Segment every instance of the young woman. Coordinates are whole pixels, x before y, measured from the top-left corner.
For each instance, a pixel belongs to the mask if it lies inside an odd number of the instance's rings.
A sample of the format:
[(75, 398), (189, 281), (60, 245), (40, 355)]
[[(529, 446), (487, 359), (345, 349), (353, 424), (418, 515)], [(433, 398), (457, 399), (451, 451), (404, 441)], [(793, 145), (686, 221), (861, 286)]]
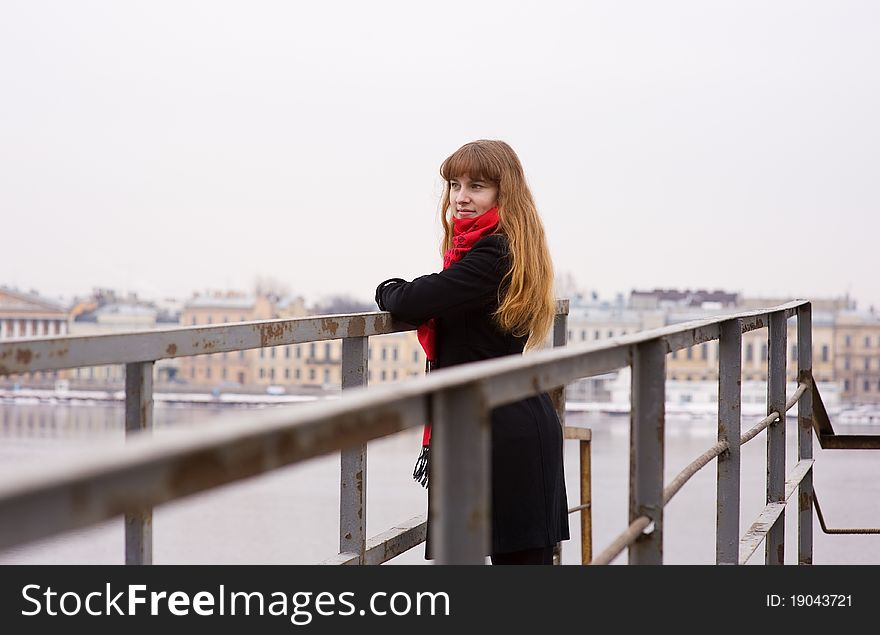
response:
[[(439, 169), (445, 185), (441, 204), (443, 271), (407, 281), (396, 277), (385, 281), (376, 289), (376, 304), (402, 321), (416, 325), (431, 370), (518, 353), (543, 343), (554, 317), (553, 270), (543, 228), (518, 157), (507, 142), (481, 139), (464, 145), (445, 160)], [(491, 413), (491, 468), (492, 564), (551, 564), (554, 544), (569, 537), (567, 507), (562, 458), (562, 436), (560, 424), (547, 393), (496, 408)], [(427, 486), (430, 427), (426, 426), (422, 453), (413, 476)]]

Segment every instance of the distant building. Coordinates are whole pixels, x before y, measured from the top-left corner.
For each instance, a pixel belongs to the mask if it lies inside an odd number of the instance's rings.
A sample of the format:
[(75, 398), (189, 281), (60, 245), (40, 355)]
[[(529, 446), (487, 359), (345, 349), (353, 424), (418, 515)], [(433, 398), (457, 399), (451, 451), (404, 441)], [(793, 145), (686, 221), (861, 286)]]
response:
[[(77, 306), (78, 313), (70, 322), (70, 335), (87, 336), (126, 333), (178, 326), (177, 316), (162, 312), (151, 304), (137, 301), (134, 295), (128, 300), (117, 300), (89, 309), (110, 297), (101, 298), (80, 302)], [(125, 384), (125, 368), (122, 364), (72, 369), (63, 371), (63, 376), (71, 380), (74, 386), (78, 384), (95, 384), (120, 386)], [(178, 373), (179, 359), (169, 359), (156, 361), (155, 378), (159, 384), (168, 381)]]
[[(332, 389), (341, 387), (342, 355), (342, 340), (337, 339), (261, 349), (257, 356), (257, 384)], [(425, 363), (425, 357), (414, 331), (370, 337), (369, 342), (367, 379), (370, 384), (388, 383), (423, 374)]]
[(880, 316), (871, 312), (841, 311), (837, 316), (833, 343), (834, 357), (834, 371), (839, 384), (841, 399), (863, 403), (880, 403)]
[(41, 337), (67, 334), (69, 312), (57, 302), (41, 296), (34, 292), (26, 293), (0, 285), (0, 340), (6, 340), (27, 337)]
[(692, 290), (660, 289), (655, 289), (651, 291), (632, 291), (630, 297), (630, 307), (637, 310), (680, 307), (702, 308), (706, 305), (715, 308), (732, 307), (738, 305), (738, 294), (726, 292), (722, 290), (715, 290), (711, 291), (703, 289)]
[[(342, 361), (342, 340), (336, 339), (254, 349), (250, 350), (182, 358), (180, 375), (183, 381), (200, 388), (251, 389), (258, 388), (269, 390), (270, 386), (293, 390), (304, 389), (338, 389), (341, 385)], [(228, 294), (196, 297), (186, 303), (182, 315), (182, 327), (256, 320), (306, 317), (306, 307), (302, 298), (285, 298)], [(398, 381), (424, 372), (425, 358), (414, 331), (370, 338), (368, 357), (368, 381), (373, 384)]]
[[(58, 336), (67, 335), (69, 312), (59, 303), (41, 296), (33, 291), (27, 293), (0, 285), (0, 341), (5, 341), (23, 338)], [(15, 375), (2, 378), (0, 380), (18, 382), (22, 380), (30, 382), (51, 381), (58, 376), (57, 371), (38, 372), (23, 376)]]
[[(228, 292), (209, 295), (197, 295), (185, 303), (181, 313), (180, 326), (185, 327), (203, 326), (271, 319), (276, 317), (276, 311), (271, 298), (263, 295), (257, 296)], [(260, 353), (268, 349), (254, 349), (206, 355), (180, 357), (180, 379), (188, 384), (201, 387), (214, 387), (229, 384), (247, 385), (257, 383)]]
[[(599, 342), (645, 330), (664, 326), (665, 312), (659, 309), (637, 310), (627, 305), (622, 295), (618, 296), (614, 302), (600, 301), (595, 293), (589, 296), (577, 295), (571, 299), (567, 324), (566, 342), (570, 345)], [(616, 376), (615, 372), (572, 382), (567, 388), (567, 399), (574, 401), (608, 401), (611, 397), (609, 384)]]
[[(613, 302), (601, 302), (596, 297), (572, 303), (568, 321), (568, 344), (590, 343), (641, 331), (710, 317), (783, 304), (792, 298), (743, 298), (736, 294), (718, 291), (660, 289), (648, 292), (633, 292), (628, 304), (619, 298)], [(812, 373), (817, 382), (837, 384), (841, 400), (861, 402), (880, 402), (880, 317), (870, 312), (856, 312), (851, 298), (812, 299)], [(676, 382), (718, 382), (718, 340), (670, 353), (667, 357), (666, 371), (668, 380)], [(764, 328), (744, 333), (742, 340), (742, 382), (767, 382), (768, 331)], [(570, 385), (567, 394), (571, 400), (600, 400), (610, 397), (614, 375), (580, 380)], [(786, 348), (788, 381), (795, 381), (797, 374), (797, 322), (791, 318), (788, 322)]]

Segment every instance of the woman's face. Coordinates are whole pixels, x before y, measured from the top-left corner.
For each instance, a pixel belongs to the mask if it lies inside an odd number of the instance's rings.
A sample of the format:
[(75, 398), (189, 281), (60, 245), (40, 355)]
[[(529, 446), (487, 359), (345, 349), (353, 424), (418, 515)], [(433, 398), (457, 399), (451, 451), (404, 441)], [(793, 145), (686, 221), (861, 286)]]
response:
[(497, 205), (498, 187), (489, 181), (481, 180), (471, 180), (468, 175), (464, 175), (450, 180), (450, 201), (454, 211), (454, 217), (459, 219), (476, 218)]

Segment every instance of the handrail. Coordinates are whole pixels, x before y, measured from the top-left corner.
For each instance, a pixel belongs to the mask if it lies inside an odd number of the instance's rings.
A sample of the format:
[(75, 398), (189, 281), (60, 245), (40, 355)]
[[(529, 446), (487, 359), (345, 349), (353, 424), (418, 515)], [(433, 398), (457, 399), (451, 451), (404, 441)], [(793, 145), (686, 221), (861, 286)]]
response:
[[(97, 363), (126, 363), (126, 432), (151, 426), (152, 385), (128, 386), (130, 378), (139, 378), (141, 382), (150, 378), (154, 359), (239, 350), (256, 347), (337, 338), (343, 338), (343, 389), (366, 384), (366, 340), (368, 336), (411, 330), (413, 326), (394, 321), (388, 313), (369, 313), (324, 316), (199, 327), (189, 327), (132, 333), (82, 337), (72, 336), (18, 339), (0, 343), (0, 371), (13, 373), (39, 369), (65, 368)], [(357, 540), (352, 541), (352, 533), (363, 535), (364, 502), (362, 476), (365, 447), (360, 454), (343, 449), (340, 518), (341, 552), (345, 553), (347, 546), (358, 548)], [(126, 562), (151, 563), (151, 505), (129, 501), (126, 505)], [(424, 527), (396, 527), (361, 544), (358, 560), (370, 563), (380, 556), (383, 562), (411, 547), (406, 541), (424, 539)], [(554, 346), (564, 343), (568, 299), (557, 300), (553, 334)], [(242, 476), (233, 474), (223, 477), (233, 481)], [(40, 537), (35, 532), (30, 538)]]
[[(112, 456), (91, 452), (65, 466), (55, 465), (23, 470), (17, 482), (0, 484), (0, 544), (1, 548), (174, 499), (422, 424), (430, 416), (430, 397), (445, 394), (451, 396), (463, 389), (473, 390), (482, 408), (490, 408), (567, 384), (574, 379), (629, 365), (634, 346), (655, 340), (668, 352), (717, 336), (722, 322), (740, 318), (743, 330), (762, 327), (774, 312), (794, 313), (805, 301), (795, 301), (771, 309), (696, 321), (617, 338), (608, 343), (543, 350), (524, 356), (512, 356), (439, 371), (391, 386), (379, 386), (366, 390), (354, 388), (336, 402), (304, 404), (294, 412), (271, 412), (219, 417), (216, 425), (196, 431), (182, 431), (173, 438), (134, 438)], [(304, 341), (304, 337), (363, 337), (372, 331), (393, 328), (389, 313), (380, 313), (274, 321), (258, 324), (177, 329), (156, 333), (16, 341), (0, 344), (2, 372), (69, 367), (81, 364), (148, 361), (164, 357)], [(98, 352), (77, 349), (91, 341)], [(233, 343), (218, 341), (220, 336), (239, 338)], [(49, 516), (44, 509), (56, 510)]]
[[(369, 312), (191, 327), (118, 334), (17, 339), (0, 342), (0, 376), (36, 371), (152, 361), (172, 358), (353, 337), (364, 337), (413, 330), (413, 326), (393, 319), (389, 312)], [(617, 337), (598, 343), (573, 344), (555, 352), (559, 358), (548, 358), (546, 366), (551, 366), (553, 362), (567, 360), (590, 353), (606, 362), (595, 365), (602, 368), (613, 363), (611, 370), (628, 366), (627, 353), (632, 345), (658, 339), (663, 341), (668, 353), (718, 338), (719, 324), (730, 319), (742, 319), (744, 333), (767, 325), (765, 320), (773, 312), (784, 311), (789, 318), (807, 301), (794, 301), (766, 309), (697, 320)], [(568, 300), (557, 300), (557, 313), (561, 303)], [(483, 379), (490, 379), (491, 373), (485, 373)]]
[[(668, 500), (691, 475), (682, 473), (665, 492), (655, 489), (653, 472), (662, 466), (662, 440), (652, 436), (652, 425), (663, 431), (664, 354), (717, 338), (722, 340), (757, 328), (770, 327), (771, 405), (784, 401), (785, 319), (798, 315), (800, 350), (809, 349), (809, 301), (793, 301), (776, 307), (703, 319), (603, 341), (490, 360), (443, 370), (397, 384), (349, 390), (337, 401), (304, 404), (295, 411), (223, 415), (212, 428), (181, 432), (173, 438), (136, 438), (111, 456), (90, 450), (62, 465), (25, 469), (17, 483), (0, 483), (0, 548), (137, 510), (333, 451), (350, 447), (433, 420), (453, 431), (444, 442), (454, 444), (470, 439), (460, 463), (474, 469), (452, 469), (453, 448), (437, 445), (438, 507), (445, 522), (437, 528), (442, 562), (470, 562), (480, 558), (486, 527), (485, 470), (488, 442), (479, 426), (488, 409), (553, 389), (579, 378), (633, 365), (633, 424), (639, 435), (632, 440), (635, 460), (630, 479), (639, 484), (630, 510), (649, 509), (649, 516), (634, 515), (625, 544), (637, 543), (635, 562), (654, 561), (662, 533), (662, 499)], [(193, 328), (125, 335), (16, 340), (0, 344), (0, 375), (107, 363), (148, 364), (157, 359), (338, 338), (358, 338), (362, 343), (368, 335), (413, 328), (393, 322), (388, 313), (369, 313)], [(807, 448), (788, 483), (778, 480), (778, 464), (768, 482), (768, 531), (774, 531), (773, 550), (780, 545), (777, 496), (789, 497), (795, 486), (811, 487), (811, 458)], [(778, 425), (785, 420), (776, 410), (758, 425), (774, 432), (768, 439), (768, 462), (772, 445), (774, 461), (778, 461)], [(804, 399), (819, 397), (810, 375), (811, 392), (803, 387), (780, 409), (784, 412), (800, 399), (805, 417)], [(730, 447), (722, 440), (696, 461), (694, 472)], [(394, 533), (406, 542), (418, 539), (418, 525)], [(799, 355), (799, 377), (809, 373), (809, 353)], [(743, 443), (761, 430), (753, 430), (742, 436)], [(358, 562), (373, 559), (357, 553)], [(649, 503), (656, 494), (659, 508)]]
[(305, 343), (353, 337), (366, 337), (410, 330), (414, 327), (395, 320), (386, 311), (285, 319), (276, 319), (204, 326), (188, 326), (140, 331), (130, 333), (17, 339), (0, 342), (0, 376), (35, 371), (154, 361), (173, 358), (245, 350), (282, 345)]

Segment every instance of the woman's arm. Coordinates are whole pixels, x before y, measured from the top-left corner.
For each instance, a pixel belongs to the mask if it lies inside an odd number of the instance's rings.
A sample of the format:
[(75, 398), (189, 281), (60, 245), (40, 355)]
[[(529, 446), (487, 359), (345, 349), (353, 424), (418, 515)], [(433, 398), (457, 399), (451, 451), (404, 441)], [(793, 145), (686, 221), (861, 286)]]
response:
[(496, 298), (501, 281), (507, 270), (506, 241), (504, 235), (494, 234), (479, 240), (461, 260), (441, 272), (419, 277), (410, 282), (397, 278), (387, 280), (380, 284), (376, 291), (376, 301), (380, 309), (390, 311), (396, 318), (414, 325), (418, 325), (432, 318), (444, 317), (482, 305)]

